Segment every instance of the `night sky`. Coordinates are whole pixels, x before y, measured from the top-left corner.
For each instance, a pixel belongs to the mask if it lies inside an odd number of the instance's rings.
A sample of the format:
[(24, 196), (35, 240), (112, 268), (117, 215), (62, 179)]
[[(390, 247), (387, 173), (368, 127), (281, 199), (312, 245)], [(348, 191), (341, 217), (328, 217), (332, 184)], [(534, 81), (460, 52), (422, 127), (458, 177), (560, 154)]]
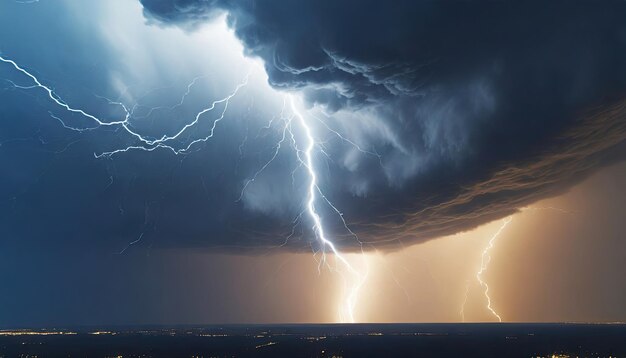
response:
[[(0, 327), (127, 324), (311, 322), (422, 322), (495, 321), (626, 321), (626, 239), (626, 163), (626, 2), (472, 2), (227, 0), (6, 1), (0, 3), (0, 298)], [(484, 290), (488, 282), (493, 313), (486, 306)]]

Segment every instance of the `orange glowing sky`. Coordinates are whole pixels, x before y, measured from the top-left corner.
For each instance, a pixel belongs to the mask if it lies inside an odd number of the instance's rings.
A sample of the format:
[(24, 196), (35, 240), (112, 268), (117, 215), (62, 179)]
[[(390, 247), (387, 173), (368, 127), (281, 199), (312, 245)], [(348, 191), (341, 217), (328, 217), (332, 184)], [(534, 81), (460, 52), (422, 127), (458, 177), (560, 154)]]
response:
[[(603, 170), (560, 196), (535, 203), (529, 209), (514, 215), (512, 221), (502, 232), (491, 251), (492, 259), (483, 277), (489, 285), (493, 308), (507, 321), (569, 321), (602, 322), (626, 321), (626, 310), (622, 304), (626, 298), (626, 286), (620, 273), (626, 269), (623, 213), (626, 205), (621, 188), (626, 181), (626, 163)], [(488, 312), (483, 291), (475, 277), (480, 265), (481, 253), (490, 238), (503, 223), (500, 219), (467, 232), (408, 247), (389, 253), (368, 253), (369, 275), (359, 294), (354, 316), (358, 322), (461, 322), (460, 311), (466, 288), (469, 283), (465, 314), (466, 321), (495, 321), (495, 317)], [(206, 255), (194, 254), (189, 257), (190, 268), (207, 272), (203, 279), (194, 279), (193, 285), (204, 286), (201, 294), (211, 295), (212, 302), (219, 295), (226, 305), (236, 304), (240, 309), (238, 313), (248, 322), (338, 322), (338, 307), (343, 299), (342, 283), (337, 276), (327, 270), (318, 273), (316, 261), (308, 254), (269, 254), (264, 256), (243, 256), (233, 261), (232, 256), (214, 255), (207, 261)], [(206, 316), (189, 315), (191, 322), (224, 321), (218, 312), (207, 312)], [(230, 275), (237, 285), (214, 280), (214, 272), (219, 269), (222, 275)], [(358, 254), (349, 254), (349, 260), (360, 266)], [(245, 294), (239, 294), (238, 287), (247, 287)]]

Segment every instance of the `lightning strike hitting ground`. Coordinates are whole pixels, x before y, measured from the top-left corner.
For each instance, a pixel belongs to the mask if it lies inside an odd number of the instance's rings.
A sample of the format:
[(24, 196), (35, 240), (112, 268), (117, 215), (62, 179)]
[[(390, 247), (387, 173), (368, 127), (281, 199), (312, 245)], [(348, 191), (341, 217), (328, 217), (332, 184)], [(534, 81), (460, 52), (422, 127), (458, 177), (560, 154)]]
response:
[[(294, 96), (287, 96), (284, 100), (281, 112), (278, 118), (283, 124), (280, 138), (274, 147), (273, 154), (244, 184), (238, 201), (242, 200), (247, 188), (254, 183), (260, 174), (270, 166), (277, 157), (286, 140), (290, 139), (290, 145), (295, 152), (298, 163), (291, 173), (293, 185), (295, 180), (295, 172), (305, 166), (310, 181), (308, 186), (305, 211), (308, 213), (314, 224), (312, 229), (316, 237), (321, 244), (321, 258), (318, 269), (321, 273), (321, 266), (325, 265), (332, 271), (339, 273), (344, 283), (346, 296), (339, 308), (340, 322), (355, 322), (354, 309), (356, 305), (359, 290), (365, 282), (368, 273), (362, 273), (355, 269), (339, 251), (334, 243), (326, 236), (321, 217), (317, 211), (315, 205), (318, 195), (338, 216), (347, 232), (362, 246), (361, 242), (356, 234), (348, 226), (343, 214), (322, 192), (317, 182), (317, 175), (313, 161), (313, 151), (316, 146), (322, 146), (314, 138), (310, 127), (301, 113), (296, 106)], [(293, 121), (294, 117), (298, 119), (298, 123), (304, 134), (306, 142), (305, 149), (300, 149), (293, 128)], [(296, 227), (301, 221), (304, 212), (300, 212), (292, 222), (293, 226), (291, 232), (280, 246), (286, 245), (290, 238), (294, 236)], [(375, 155), (380, 159), (379, 155), (362, 150), (358, 145), (331, 129), (324, 123), (327, 128), (343, 140), (354, 146), (364, 154)], [(345, 272), (338, 268), (330, 266), (326, 256), (328, 248)], [(288, 116), (284, 114), (286, 101), (289, 102), (292, 114)], [(273, 116), (268, 125), (260, 129), (270, 129), (274, 120)], [(348, 278), (345, 273), (354, 276), (354, 281)], [(362, 256), (367, 266), (366, 257)], [(322, 153), (323, 148), (319, 148)]]
[[(493, 247), (497, 239), (508, 224), (512, 221), (512, 217), (510, 216), (503, 220), (501, 225), (488, 242), (487, 246), (482, 251), (480, 267), (475, 276), (478, 283), (484, 290), (484, 294), (487, 303), (486, 307), (493, 316), (500, 322), (502, 322), (502, 318), (491, 305), (491, 299), (489, 295), (489, 285), (483, 280), (482, 276), (487, 269), (491, 259), (489, 252)], [(465, 321), (465, 307), (468, 297), (469, 289), (470, 285), (468, 280), (466, 287), (464, 298), (461, 308), (460, 313), (462, 320)]]
[[(495, 234), (490, 239), (487, 246), (483, 251), (481, 257), (481, 265), (479, 270), (476, 275), (476, 278), (480, 286), (484, 288), (484, 294), (487, 301), (487, 309), (501, 322), (501, 317), (491, 306), (491, 300), (489, 294), (489, 288), (487, 284), (481, 277), (486, 270), (491, 259), (489, 252), (494, 245), (495, 241), (504, 229), (512, 220), (512, 216), (511, 216), (504, 219), (502, 224)], [(573, 215), (581, 212), (574, 210), (569, 210), (553, 206), (530, 206), (519, 209), (523, 212), (532, 211), (544, 211), (542, 210), (554, 211), (563, 214)], [(460, 314), (463, 322), (465, 322), (465, 306), (467, 302), (469, 293), (470, 283), (468, 279), (466, 286), (463, 301), (461, 307)]]
[(477, 272), (476, 277), (482, 287), (484, 287), (484, 294), (486, 298), (487, 302), (487, 309), (497, 318), (499, 322), (502, 322), (501, 316), (492, 308), (491, 303), (491, 299), (489, 295), (489, 287), (486, 282), (482, 279), (482, 275), (487, 268), (491, 260), (491, 257), (488, 252), (492, 249), (495, 242), (507, 225), (511, 222), (512, 218), (511, 215), (503, 220), (502, 224), (495, 234), (491, 238), (487, 246), (483, 251), (481, 257), (481, 263), (480, 270)]
[[(25, 90), (43, 89), (53, 103), (70, 113), (82, 116), (94, 122), (93, 126), (85, 127), (70, 125), (60, 116), (49, 111), (50, 117), (56, 120), (66, 129), (78, 132), (92, 131), (102, 127), (116, 127), (121, 128), (138, 142), (136, 144), (100, 153), (94, 153), (95, 158), (108, 157), (133, 150), (138, 150), (150, 152), (159, 149), (167, 149), (177, 155), (188, 152), (194, 144), (207, 141), (214, 136), (216, 127), (225, 116), (231, 99), (248, 83), (250, 71), (245, 77), (226, 97), (215, 100), (208, 106), (198, 112), (193, 119), (173, 134), (165, 134), (158, 138), (152, 138), (141, 134), (132, 128), (131, 120), (150, 117), (154, 112), (161, 110), (172, 110), (181, 106), (201, 76), (195, 78), (187, 85), (186, 90), (179, 101), (173, 106), (163, 106), (148, 108), (144, 115), (135, 116), (135, 110), (145, 107), (137, 103), (130, 107), (119, 100), (113, 100), (100, 96), (95, 96), (106, 101), (109, 105), (121, 108), (124, 114), (122, 119), (107, 121), (82, 109), (71, 106), (57, 95), (50, 87), (45, 85), (33, 74), (10, 59), (0, 56), (0, 61), (10, 65), (32, 81), (33, 85), (20, 85), (12, 81), (6, 80), (14, 88)], [(247, 188), (277, 157), (283, 145), (288, 139), (295, 152), (298, 163), (292, 172), (292, 182), (295, 181), (295, 172), (303, 166), (306, 170), (309, 179), (304, 212), (307, 212), (313, 222), (313, 231), (320, 244), (321, 260), (319, 265), (326, 265), (330, 270), (339, 274), (345, 284), (345, 298), (339, 308), (340, 321), (355, 322), (354, 313), (359, 291), (367, 276), (367, 269), (363, 273), (356, 269), (337, 248), (335, 243), (327, 237), (322, 218), (317, 210), (318, 197), (337, 214), (348, 233), (362, 245), (358, 237), (348, 226), (341, 211), (324, 195), (318, 184), (317, 172), (314, 165), (313, 152), (317, 145), (323, 154), (327, 155), (320, 143), (315, 140), (309, 125), (297, 107), (293, 96), (289, 95), (285, 99), (280, 118), (283, 124), (281, 136), (274, 148), (273, 155), (252, 177), (245, 182), (238, 200), (241, 200)], [(218, 105), (222, 106), (218, 116), (214, 119), (207, 135), (191, 140), (179, 147), (168, 144), (178, 139), (185, 133), (199, 123), (204, 115), (215, 110)], [(375, 156), (380, 160), (380, 155), (363, 149), (357, 144), (331, 128), (324, 122), (318, 119), (327, 129), (362, 153)], [(294, 117), (304, 134), (306, 144), (300, 148), (292, 127)], [(123, 254), (127, 249), (141, 241), (143, 233), (137, 239), (127, 244), (118, 254)], [(295, 231), (295, 226), (301, 222), (302, 212), (293, 221), (294, 229), (285, 241), (284, 246)], [(331, 253), (338, 264), (331, 266), (328, 261), (326, 253)], [(288, 100), (292, 113), (289, 117), (284, 115), (285, 104)], [(273, 118), (268, 125), (262, 128), (268, 129), (272, 126)], [(366, 257), (363, 255), (364, 262), (367, 268)]]
[[(292, 111), (303, 131), (306, 139), (306, 143), (305, 147), (302, 151), (296, 147), (297, 156), (300, 162), (306, 169), (309, 177), (308, 194), (306, 208), (309, 215), (313, 222), (313, 228), (316, 238), (321, 242), (321, 250), (322, 256), (321, 263), (326, 264), (330, 269), (340, 273), (349, 292), (342, 308), (340, 308), (340, 317), (342, 321), (355, 322), (354, 311), (359, 291), (366, 279), (368, 273), (362, 273), (354, 268), (331, 240), (326, 235), (321, 217), (316, 209), (317, 193), (319, 193), (324, 199), (340, 216), (343, 221), (343, 215), (326, 198), (322, 193), (318, 185), (318, 180), (313, 158), (313, 151), (316, 143), (311, 130), (306, 120), (297, 107), (293, 96), (289, 96), (289, 100)], [(356, 279), (353, 284), (349, 284), (345, 274), (339, 270), (328, 265), (326, 253), (328, 247), (336, 260), (340, 263), (344, 270)], [(304, 159), (299, 155), (301, 151), (304, 155)], [(345, 226), (350, 232), (354, 233)]]

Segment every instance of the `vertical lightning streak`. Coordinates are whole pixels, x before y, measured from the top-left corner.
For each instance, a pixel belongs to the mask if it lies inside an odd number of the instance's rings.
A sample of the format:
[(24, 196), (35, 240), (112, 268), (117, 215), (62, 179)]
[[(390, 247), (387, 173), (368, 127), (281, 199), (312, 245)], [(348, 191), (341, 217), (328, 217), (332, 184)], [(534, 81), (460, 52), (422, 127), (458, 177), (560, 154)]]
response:
[[(50, 116), (61, 123), (64, 128), (74, 131), (81, 132), (92, 130), (102, 127), (120, 127), (139, 143), (98, 154), (94, 153), (95, 158), (108, 157), (133, 150), (140, 150), (149, 152), (159, 149), (166, 149), (177, 155), (189, 152), (194, 144), (207, 141), (213, 137), (218, 123), (223, 120), (229, 107), (230, 101), (243, 87), (247, 86), (250, 73), (225, 97), (215, 100), (207, 107), (197, 112), (192, 121), (183, 126), (173, 134), (165, 134), (158, 138), (147, 137), (132, 129), (131, 123), (137, 104), (129, 108), (124, 103), (97, 96), (110, 104), (121, 108), (125, 114), (120, 119), (109, 121), (103, 120), (85, 110), (71, 106), (53, 91), (51, 87), (45, 85), (33, 74), (10, 59), (0, 56), (0, 62), (8, 64), (31, 80), (33, 84), (26, 86), (19, 85), (9, 81), (17, 89), (32, 89), (39, 88), (45, 91), (49, 99), (68, 112), (86, 117), (95, 123), (89, 127), (76, 127), (68, 125), (64, 120), (50, 112)], [(295, 150), (298, 161), (298, 165), (291, 174), (294, 181), (294, 174), (301, 166), (306, 168), (309, 179), (305, 209), (313, 221), (313, 231), (321, 246), (322, 259), (320, 263), (339, 273), (345, 284), (347, 294), (340, 310), (341, 321), (355, 322), (354, 311), (359, 291), (368, 274), (359, 272), (336, 247), (335, 243), (327, 237), (321, 217), (316, 208), (317, 195), (337, 213), (347, 231), (361, 244), (359, 238), (348, 226), (341, 211), (329, 201), (318, 185), (317, 173), (314, 165), (313, 152), (315, 146), (320, 144), (314, 138), (312, 131), (304, 117), (299, 111), (292, 96), (288, 96), (293, 115), (286, 118), (281, 114), (284, 124), (281, 138), (274, 149), (273, 157), (243, 186), (242, 195), (249, 184), (255, 181), (256, 177), (272, 163), (277, 156), (282, 144), (289, 139)], [(208, 133), (177, 148), (168, 143), (178, 139), (189, 130), (196, 127), (204, 115), (214, 111), (218, 112), (217, 118), (213, 119)], [(292, 118), (296, 118), (306, 137), (306, 143), (304, 151), (298, 148), (296, 139), (292, 131)], [(158, 107), (150, 108), (144, 118), (161, 109), (173, 109), (182, 105), (194, 84), (202, 77), (196, 77), (188, 86), (180, 101), (173, 107)], [(355, 143), (323, 124), (331, 131), (343, 140), (357, 148), (360, 152), (380, 157), (377, 153), (364, 150)], [(326, 255), (328, 248), (342, 269), (328, 265)], [(123, 254), (129, 247), (141, 241), (143, 234), (129, 244), (118, 253)], [(355, 277), (357, 281), (350, 285), (345, 273)], [(217, 109), (217, 105), (222, 105), (222, 110)], [(271, 120), (268, 127), (272, 125)], [(323, 154), (327, 154), (321, 149)]]
[(326, 248), (329, 248), (336, 258), (349, 273), (357, 277), (357, 283), (352, 286), (345, 303), (347, 318), (351, 323), (355, 323), (354, 314), (354, 309), (356, 302), (358, 291), (363, 284), (366, 276), (355, 269), (341, 253), (332, 241), (327, 238), (323, 225), (321, 217), (316, 210), (317, 193), (319, 189), (317, 175), (313, 162), (313, 150), (315, 145), (315, 141), (310, 128), (303, 116), (297, 108), (293, 96), (289, 96), (290, 105), (294, 115), (304, 132), (307, 142), (304, 151), (304, 160), (302, 164), (306, 169), (310, 178), (306, 206), (307, 211), (314, 223), (313, 228), (315, 235), (322, 245), (322, 262), (326, 264)]
[[(507, 225), (513, 220), (511, 216), (504, 219), (501, 226), (491, 238), (482, 253), (481, 260), (481, 265), (479, 270), (476, 275), (477, 282), (484, 288), (484, 294), (487, 300), (487, 309), (501, 322), (501, 318), (491, 306), (491, 302), (489, 294), (489, 287), (481, 278), (482, 275), (486, 270), (491, 259), (489, 252), (493, 246), (495, 241)], [(524, 207), (520, 209), (522, 212), (529, 211), (549, 210), (565, 214), (574, 214), (579, 213), (579, 211), (573, 210), (569, 210), (553, 206), (537, 207), (532, 207)], [(465, 322), (465, 308), (468, 298), (469, 290), (470, 286), (469, 281), (467, 281), (465, 291), (464, 298), (462, 303), (460, 312), (459, 312), (463, 322)]]
[(491, 255), (490, 257), (489, 252), (493, 247), (495, 242), (507, 225), (511, 222), (512, 218), (509, 216), (503, 220), (502, 224), (495, 234), (491, 237), (487, 245), (483, 251), (481, 257), (481, 263), (479, 271), (476, 274), (476, 279), (484, 289), (484, 294), (487, 301), (487, 308), (491, 313), (491, 314), (497, 318), (499, 322), (503, 322), (501, 316), (492, 308), (491, 303), (491, 299), (489, 295), (489, 286), (482, 278), (483, 273), (486, 271), (491, 260)]

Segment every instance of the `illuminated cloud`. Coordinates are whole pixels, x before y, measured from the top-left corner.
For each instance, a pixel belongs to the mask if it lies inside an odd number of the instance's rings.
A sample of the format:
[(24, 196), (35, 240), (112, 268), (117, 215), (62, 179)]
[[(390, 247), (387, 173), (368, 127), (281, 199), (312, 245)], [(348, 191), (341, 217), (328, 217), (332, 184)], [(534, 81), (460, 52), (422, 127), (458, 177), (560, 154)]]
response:
[(346, 219), (373, 245), (393, 244), (396, 240), (415, 241), (456, 233), (509, 214), (535, 200), (557, 194), (600, 167), (623, 158), (626, 133), (622, 96), (626, 87), (626, 26), (622, 18), (626, 4), (614, 2), (601, 4), (557, 2), (547, 5), (538, 3), (454, 3), (398, 1), (384, 5), (375, 1), (240, 1), (142, 0), (145, 16), (158, 23), (191, 29), (220, 13), (228, 13), (228, 22), (244, 45), (246, 54), (263, 59), (270, 83), (275, 89), (303, 92), (314, 113), (360, 146), (381, 156), (380, 160), (356, 152), (353, 145), (335, 145), (328, 150), (335, 162), (325, 185), (344, 209)]
[[(309, 108), (304, 114), (320, 146), (315, 157), (320, 187), (363, 241), (379, 247), (416, 242), (462, 231), (509, 214), (535, 200), (560, 193), (596, 169), (624, 158), (625, 129), (623, 94), (626, 87), (626, 25), (621, 17), (626, 4), (487, 4), (398, 1), (386, 5), (371, 1), (251, 1), (148, 0), (133, 2), (115, 1), (90, 4), (67, 1), (56, 7), (45, 1), (28, 8), (7, 2), (0, 19), (9, 36), (2, 37), (1, 53), (36, 74), (67, 103), (111, 121), (125, 114), (94, 94), (122, 101), (130, 108), (141, 102), (131, 129), (153, 139), (176, 132), (202, 109), (233, 91), (252, 67), (251, 82), (234, 97), (216, 135), (182, 157), (165, 150), (127, 152), (110, 158), (93, 156), (138, 143), (126, 131), (101, 129), (80, 133), (67, 130), (50, 113), (77, 127), (91, 124), (58, 108), (42, 91), (15, 88), (7, 80), (28, 87), (28, 79), (6, 64), (0, 67), (3, 118), (20, 118), (0, 123), (0, 159), (12, 170), (0, 178), (0, 234), (16, 247), (69, 249), (95, 246), (108, 252), (131, 254), (139, 249), (196, 247), (237, 252), (256, 252), (260, 249), (311, 251), (311, 223), (299, 215), (305, 206), (306, 176), (290, 146), (283, 147), (271, 164), (242, 191), (245, 185), (273, 155), (284, 125), (279, 119), (285, 91), (304, 98)], [(361, 249), (331, 207), (319, 207), (328, 233), (342, 250)], [(184, 148), (188, 139), (200, 138), (207, 128), (201, 126), (171, 145)], [(199, 77), (181, 106), (172, 109), (195, 78)], [(70, 17), (74, 13), (94, 13), (94, 18)], [(145, 117), (154, 105), (162, 108)]]

